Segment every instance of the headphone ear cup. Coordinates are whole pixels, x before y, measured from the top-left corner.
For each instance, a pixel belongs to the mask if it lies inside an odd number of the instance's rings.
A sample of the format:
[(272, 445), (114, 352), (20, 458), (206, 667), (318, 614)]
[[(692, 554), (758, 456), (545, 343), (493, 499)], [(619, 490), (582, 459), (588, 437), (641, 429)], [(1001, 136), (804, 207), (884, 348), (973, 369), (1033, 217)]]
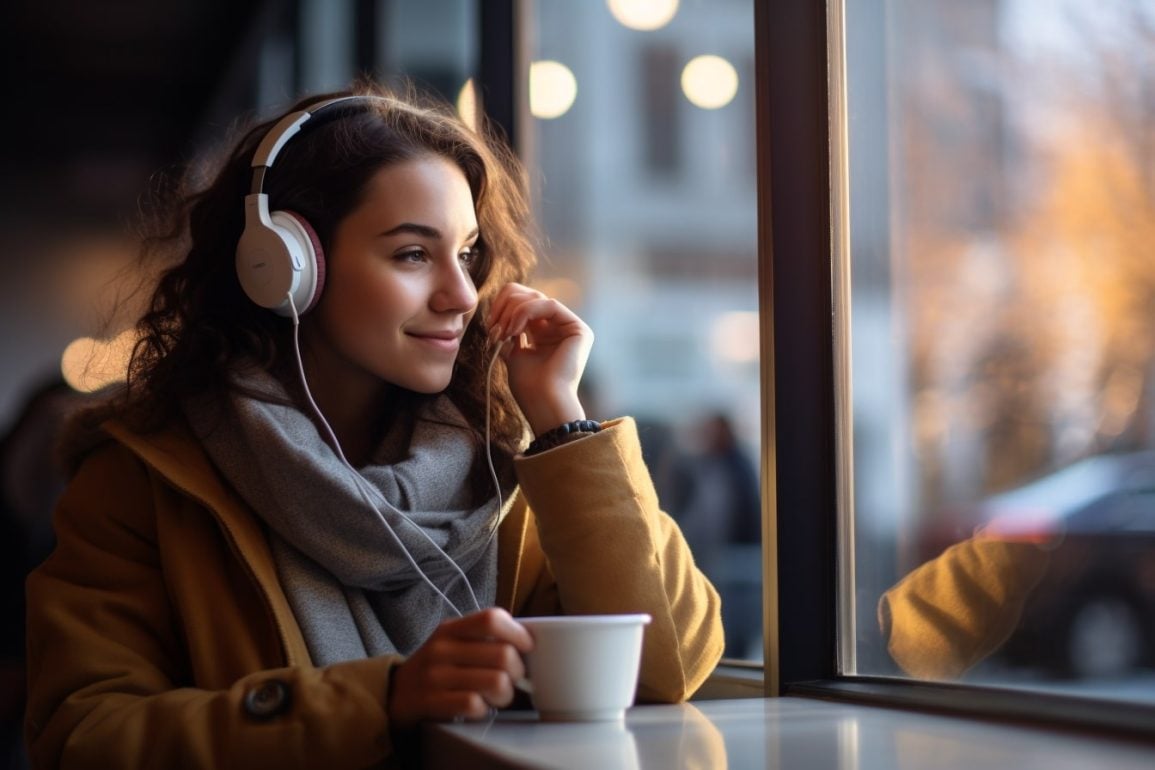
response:
[(298, 315), (311, 307), (318, 294), (318, 248), (314, 246), (316, 235), (301, 216), (282, 212), (267, 213), (267, 196), (254, 194), (246, 197), (245, 227), (236, 248), (236, 273), (243, 292), (256, 304), (283, 316), (291, 316), (295, 307)]
[(293, 292), (293, 298), (298, 310), (298, 315), (302, 315), (314, 307), (321, 295), (324, 286), (326, 273), (326, 263), (319, 237), (314, 229), (303, 216), (290, 210), (273, 211), (270, 217), (273, 224), (292, 234), (301, 255), (303, 263), (299, 282)]

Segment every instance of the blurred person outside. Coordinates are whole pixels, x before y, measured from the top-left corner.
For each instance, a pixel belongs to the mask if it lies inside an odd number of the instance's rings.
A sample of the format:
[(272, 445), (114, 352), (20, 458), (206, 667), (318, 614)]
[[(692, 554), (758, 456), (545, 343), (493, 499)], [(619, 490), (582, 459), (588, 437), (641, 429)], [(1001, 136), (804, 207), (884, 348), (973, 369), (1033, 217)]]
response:
[(761, 598), (761, 509), (760, 488), (755, 464), (739, 442), (730, 418), (725, 412), (718, 411), (706, 415), (694, 423), (689, 440), (690, 450), (677, 459), (677, 469), (668, 476), (672, 488), (671, 509), (692, 549), (696, 561), (722, 594), (722, 612), (727, 635), (726, 656), (744, 659), (759, 659), (762, 653)]

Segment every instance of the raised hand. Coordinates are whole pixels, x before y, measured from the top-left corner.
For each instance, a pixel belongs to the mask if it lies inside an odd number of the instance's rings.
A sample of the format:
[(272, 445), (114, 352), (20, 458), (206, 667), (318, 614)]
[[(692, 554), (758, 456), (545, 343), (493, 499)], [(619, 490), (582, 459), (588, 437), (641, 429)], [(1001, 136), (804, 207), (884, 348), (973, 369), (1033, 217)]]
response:
[(510, 388), (536, 436), (560, 425), (586, 416), (577, 395), (577, 389), (593, 344), (593, 332), (577, 315), (562, 303), (538, 291), (517, 283), (509, 283), (500, 290), (492, 303), (489, 314), (490, 337), (497, 340), (512, 339), (503, 352), (509, 374)]

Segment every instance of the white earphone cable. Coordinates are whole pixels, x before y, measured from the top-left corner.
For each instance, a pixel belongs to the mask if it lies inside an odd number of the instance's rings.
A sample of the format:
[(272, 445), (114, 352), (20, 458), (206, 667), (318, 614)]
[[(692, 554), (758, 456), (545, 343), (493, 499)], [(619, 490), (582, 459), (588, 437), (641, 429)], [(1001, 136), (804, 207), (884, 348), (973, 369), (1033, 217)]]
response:
[(484, 438), (486, 455), (488, 467), (497, 497), (497, 509), (488, 535), (482, 547), (487, 547), (492, 540), (499, 527), (503, 511), (503, 503), (500, 483), (495, 468), (492, 455), (491, 418), (491, 390), (492, 372), (504, 346), (505, 342), (500, 340), (487, 368), (485, 382), (486, 403), (485, 412), (485, 434)]
[[(299, 315), (290, 291), (288, 295), (293, 323), (293, 342), (298, 373), (307, 401), (321, 424), (340, 462), (351, 473), (355, 485), (364, 501), (379, 517), (407, 560), (420, 576), (449, 606), (458, 617), (464, 614), (460, 609), (424, 572), (378, 509), (369, 498), (370, 493), (375, 495), (391, 510), (412, 527), (434, 547), (452, 566), (455, 572), (446, 586), (446, 592), (459, 577), (465, 584), (475, 608), (480, 611), (481, 606), (469, 580), (458, 564), (435, 543), (423, 529), (384, 497), (382, 493), (365, 479), (347, 460), (333, 430), (316, 403), (308, 386), (299, 345)], [(486, 391), (486, 452), (490, 472), (497, 494), (497, 508), (492, 526), (483, 546), (488, 546), (492, 539), (502, 512), (502, 496), (490, 449), (490, 420), (489, 413), (490, 389), (487, 374)], [(490, 373), (498, 355), (494, 355), (489, 367)]]

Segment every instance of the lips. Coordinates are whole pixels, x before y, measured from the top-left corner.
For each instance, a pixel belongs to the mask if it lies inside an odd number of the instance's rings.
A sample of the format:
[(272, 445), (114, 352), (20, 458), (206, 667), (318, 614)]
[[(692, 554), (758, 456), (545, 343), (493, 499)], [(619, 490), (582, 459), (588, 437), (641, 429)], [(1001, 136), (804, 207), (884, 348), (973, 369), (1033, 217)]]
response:
[(412, 331), (407, 333), (411, 336), (423, 339), (439, 340), (444, 341), (451, 341), (459, 339), (463, 335), (463, 330), (433, 330), (431, 331)]
[(434, 351), (438, 354), (456, 355), (460, 345), (463, 330), (423, 330), (407, 332), (408, 336), (413, 339), (422, 347), (427, 350)]

